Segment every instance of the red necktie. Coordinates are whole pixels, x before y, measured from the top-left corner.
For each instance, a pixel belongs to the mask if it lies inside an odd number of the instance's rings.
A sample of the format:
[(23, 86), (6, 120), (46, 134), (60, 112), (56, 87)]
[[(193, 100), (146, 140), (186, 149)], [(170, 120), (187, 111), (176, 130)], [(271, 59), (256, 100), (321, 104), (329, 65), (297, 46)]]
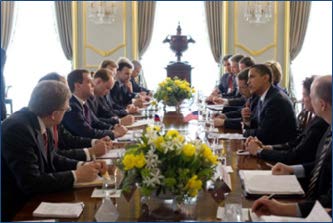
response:
[(57, 125), (54, 125), (53, 128), (53, 133), (54, 141), (55, 149), (59, 148), (58, 147), (58, 134)]
[(41, 135), (43, 136), (44, 148), (47, 155), (48, 149), (48, 139), (47, 132), (46, 132)]

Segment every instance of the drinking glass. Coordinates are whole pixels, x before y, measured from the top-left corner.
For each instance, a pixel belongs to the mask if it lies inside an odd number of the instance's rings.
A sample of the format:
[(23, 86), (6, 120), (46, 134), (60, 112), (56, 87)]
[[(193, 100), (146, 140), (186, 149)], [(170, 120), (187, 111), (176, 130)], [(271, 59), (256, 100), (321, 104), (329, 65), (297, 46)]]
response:
[(243, 218), (242, 213), (242, 199), (241, 195), (233, 195), (229, 194), (229, 195), (226, 199), (224, 205), (224, 217), (223, 221), (226, 222), (242, 222)]

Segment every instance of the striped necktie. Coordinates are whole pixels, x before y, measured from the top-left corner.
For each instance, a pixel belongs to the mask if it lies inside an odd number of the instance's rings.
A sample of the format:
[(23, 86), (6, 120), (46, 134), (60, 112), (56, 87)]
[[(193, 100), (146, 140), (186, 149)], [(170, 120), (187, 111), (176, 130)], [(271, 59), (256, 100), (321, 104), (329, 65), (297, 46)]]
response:
[(325, 142), (322, 149), (320, 154), (319, 159), (316, 160), (316, 163), (314, 169), (312, 170), (310, 182), (308, 188), (307, 195), (307, 199), (312, 199), (315, 194), (318, 180), (320, 173), (321, 168), (324, 161), (328, 152), (331, 147), (331, 140), (332, 132), (330, 132), (326, 137)]

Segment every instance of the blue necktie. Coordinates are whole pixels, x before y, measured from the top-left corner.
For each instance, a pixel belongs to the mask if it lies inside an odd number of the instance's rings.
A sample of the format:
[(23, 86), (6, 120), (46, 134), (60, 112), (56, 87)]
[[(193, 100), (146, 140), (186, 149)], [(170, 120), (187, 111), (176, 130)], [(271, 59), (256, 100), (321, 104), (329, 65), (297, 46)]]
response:
[(260, 123), (261, 119), (260, 121), (260, 116), (262, 108), (262, 104), (263, 104), (262, 100), (259, 100), (257, 106), (257, 120), (259, 125)]

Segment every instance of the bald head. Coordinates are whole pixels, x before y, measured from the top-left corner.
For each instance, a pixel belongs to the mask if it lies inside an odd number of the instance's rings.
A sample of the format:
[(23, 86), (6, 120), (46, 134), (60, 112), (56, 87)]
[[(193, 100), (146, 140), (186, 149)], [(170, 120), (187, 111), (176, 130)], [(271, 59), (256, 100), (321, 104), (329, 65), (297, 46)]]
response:
[(327, 75), (325, 76), (321, 76), (316, 78), (313, 82), (311, 86), (311, 91), (313, 91), (313, 96), (323, 100), (324, 101), (329, 104), (332, 105), (332, 77), (331, 75)]

